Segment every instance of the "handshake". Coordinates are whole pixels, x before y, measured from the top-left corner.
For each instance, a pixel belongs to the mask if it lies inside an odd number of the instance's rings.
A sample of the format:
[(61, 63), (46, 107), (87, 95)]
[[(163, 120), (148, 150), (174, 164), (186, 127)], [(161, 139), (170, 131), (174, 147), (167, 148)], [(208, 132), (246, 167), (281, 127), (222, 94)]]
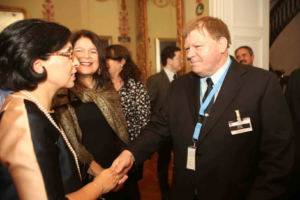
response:
[(130, 151), (124, 150), (120, 155), (113, 163), (110, 168), (106, 169), (102, 169), (97, 163), (92, 163), (89, 171), (93, 171), (93, 175), (95, 175), (95, 177), (92, 183), (90, 183), (99, 188), (102, 188), (102, 192), (100, 193), (104, 194), (110, 191), (117, 191), (122, 188), (123, 188), (125, 180), (126, 181), (128, 177), (127, 175), (126, 175), (131, 168), (135, 160), (133, 156)]

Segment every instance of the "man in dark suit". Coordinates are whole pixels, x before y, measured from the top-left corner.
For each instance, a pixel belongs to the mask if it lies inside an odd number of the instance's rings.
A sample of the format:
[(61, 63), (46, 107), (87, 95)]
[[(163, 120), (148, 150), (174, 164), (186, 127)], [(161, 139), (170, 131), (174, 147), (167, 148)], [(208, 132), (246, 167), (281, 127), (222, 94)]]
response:
[(291, 197), (291, 200), (299, 200), (300, 198), (300, 69), (295, 69), (291, 74), (288, 81), (285, 92), (285, 96), (288, 106), (289, 106), (292, 117), (293, 125), (295, 136), (294, 135), (295, 145), (295, 166), (291, 179), (290, 183), (291, 187), (290, 194), (294, 197)]
[[(147, 81), (147, 87), (151, 105), (151, 112), (153, 113), (154, 111), (158, 112), (167, 96), (168, 88), (171, 82), (177, 78), (177, 73), (182, 67), (182, 60), (181, 55), (180, 48), (173, 46), (168, 46), (162, 50), (161, 57), (161, 64), (165, 67), (162, 71), (156, 74), (149, 77)], [(172, 143), (171, 141), (167, 143), (157, 151), (159, 155), (157, 163), (157, 169), (158, 177), (162, 200), (166, 200), (170, 199), (170, 192), (171, 188), (168, 182), (168, 170), (171, 159)]]
[(286, 193), (286, 187), (294, 162), (294, 148), (291, 119), (289, 111), (276, 77), (268, 71), (247, 65), (240, 64), (232, 57), (228, 55), (228, 48), (231, 43), (229, 31), (226, 25), (219, 19), (211, 17), (199, 17), (186, 24), (183, 31), (187, 58), (193, 71), (171, 82), (168, 92), (167, 100), (162, 109), (153, 115), (151, 120), (135, 141), (114, 161), (113, 165), (117, 165), (116, 173), (129, 170), (134, 162), (137, 167), (165, 143), (172, 140), (174, 151), (174, 166), (171, 196), (172, 200), (195, 200), (217, 200), (221, 199), (240, 200), (260, 200), (281, 199)]

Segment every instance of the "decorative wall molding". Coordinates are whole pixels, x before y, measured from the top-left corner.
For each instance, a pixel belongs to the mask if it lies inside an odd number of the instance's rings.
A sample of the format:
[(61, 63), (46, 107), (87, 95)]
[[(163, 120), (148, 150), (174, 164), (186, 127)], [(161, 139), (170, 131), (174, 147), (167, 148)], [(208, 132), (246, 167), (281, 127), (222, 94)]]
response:
[[(256, 0), (256, 3), (252, 3), (255, 1), (249, 2), (251, 4), (248, 6), (245, 5), (248, 8), (244, 10), (239, 9), (246, 3), (238, 0), (234, 0), (232, 1), (231, 1), (233, 12), (231, 12), (231, 16), (232, 26), (236, 28), (240, 28), (257, 29), (263, 29), (263, 11), (264, 13), (263, 6), (263, 1), (261, 0)], [(257, 17), (257, 20), (253, 21), (254, 20), (248, 20), (244, 17), (245, 15), (249, 16), (251, 15), (253, 19)], [(239, 10), (239, 15), (238, 13)]]
[(176, 3), (176, 0), (146, 0), (152, 2), (155, 6), (160, 7), (162, 8), (167, 6), (170, 5), (175, 7)]
[(182, 31), (184, 23), (184, 17), (183, 4), (183, 0), (176, 0), (176, 7), (177, 25), (177, 37), (178, 43), (177, 41), (178, 46), (181, 50), (181, 55), (184, 62), (183, 61), (182, 68), (179, 72), (178, 71), (179, 75), (184, 75), (186, 72), (186, 61), (185, 63), (186, 57), (184, 45), (184, 40), (182, 37)]
[(128, 37), (129, 33), (130, 33), (130, 29), (128, 17), (128, 14), (125, 0), (122, 0), (121, 9), (121, 11), (119, 13), (119, 32), (122, 37)]
[(24, 18), (24, 19), (28, 19), (29, 18), (29, 14), (27, 10), (23, 8), (19, 7), (6, 6), (0, 5), (0, 11), (15, 12), (19, 12), (23, 14)]
[(43, 16), (43, 20), (53, 22), (55, 21), (54, 16), (54, 7), (51, 1), (52, 0), (45, 0), (45, 3), (41, 6), (43, 6), (43, 10), (42, 12)]
[(214, 17), (220, 18), (220, 19), (224, 21), (225, 17), (224, 10), (224, 0), (209, 0), (209, 16)]
[[(142, 79), (145, 84), (148, 77), (149, 77), (151, 72), (152, 62), (149, 62), (149, 48), (151, 48), (149, 45), (148, 33), (147, 12), (147, 1), (150, 1), (148, 0), (137, 0), (138, 5), (137, 22), (137, 60), (138, 66), (141, 71), (143, 75)], [(177, 33), (178, 47), (181, 48), (182, 60), (186, 60), (185, 50), (184, 45), (184, 41), (182, 37), (182, 30), (184, 23), (184, 19), (183, 0), (176, 0), (176, 7)], [(182, 69), (179, 72), (180, 76), (186, 73), (186, 64), (184, 61)]]
[(147, 9), (146, 4), (147, 6), (147, 1), (145, 0), (137, 0), (138, 2), (138, 11), (139, 11), (137, 15), (137, 31), (138, 35), (137, 36), (137, 54), (138, 66), (142, 73), (142, 80), (145, 84), (150, 74), (150, 67), (148, 63), (149, 62), (148, 51), (149, 46), (148, 37), (148, 33), (147, 28), (148, 30), (147, 17)]

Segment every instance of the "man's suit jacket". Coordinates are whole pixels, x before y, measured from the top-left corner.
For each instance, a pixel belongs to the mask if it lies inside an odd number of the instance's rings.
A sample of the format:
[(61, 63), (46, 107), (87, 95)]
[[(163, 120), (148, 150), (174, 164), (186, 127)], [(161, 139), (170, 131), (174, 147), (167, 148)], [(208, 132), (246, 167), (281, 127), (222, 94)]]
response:
[(294, 131), (295, 145), (296, 154), (295, 157), (295, 168), (291, 178), (291, 194), (292, 194), (298, 191), (298, 198), (299, 200), (300, 192), (300, 69), (295, 69), (291, 74), (286, 88), (285, 93), (286, 100), (291, 112), (293, 124)]
[[(286, 190), (285, 185), (288, 179), (294, 160), (294, 145), (292, 137), (292, 131), (291, 118), (277, 78), (269, 72), (255, 67), (240, 64), (231, 56), (232, 62), (207, 121), (199, 137), (196, 152), (196, 171), (186, 169), (187, 159), (187, 147), (193, 145), (192, 138), (198, 115), (200, 83), (198, 76), (191, 72), (173, 81), (170, 86), (166, 102), (160, 112), (153, 115), (151, 120), (135, 141), (129, 146), (129, 150), (133, 153), (137, 166), (144, 161), (161, 146), (164, 142), (172, 140), (174, 148), (174, 163), (171, 200), (193, 200), (196, 188), (199, 200), (237, 199), (260, 200), (279, 199)], [(242, 118), (250, 117), (253, 131), (240, 134), (232, 135), (229, 129), (228, 121), (237, 120), (235, 110), (239, 110)]]
[(150, 96), (151, 109), (151, 113), (153, 113), (153, 111), (158, 111), (161, 106), (163, 106), (164, 100), (165, 100), (167, 96), (168, 88), (170, 84), (169, 77), (168, 79), (167, 75), (163, 69), (162, 71), (156, 74), (149, 77), (146, 84), (148, 90), (149, 98)]

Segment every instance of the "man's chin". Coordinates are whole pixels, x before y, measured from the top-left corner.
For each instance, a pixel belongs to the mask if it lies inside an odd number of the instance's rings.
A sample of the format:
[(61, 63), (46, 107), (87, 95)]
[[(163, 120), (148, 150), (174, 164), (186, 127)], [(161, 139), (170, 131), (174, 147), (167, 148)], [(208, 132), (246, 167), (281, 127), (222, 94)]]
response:
[(199, 76), (203, 76), (203, 73), (201, 71), (197, 70), (193, 70), (193, 69), (192, 67), (192, 72), (197, 75)]

